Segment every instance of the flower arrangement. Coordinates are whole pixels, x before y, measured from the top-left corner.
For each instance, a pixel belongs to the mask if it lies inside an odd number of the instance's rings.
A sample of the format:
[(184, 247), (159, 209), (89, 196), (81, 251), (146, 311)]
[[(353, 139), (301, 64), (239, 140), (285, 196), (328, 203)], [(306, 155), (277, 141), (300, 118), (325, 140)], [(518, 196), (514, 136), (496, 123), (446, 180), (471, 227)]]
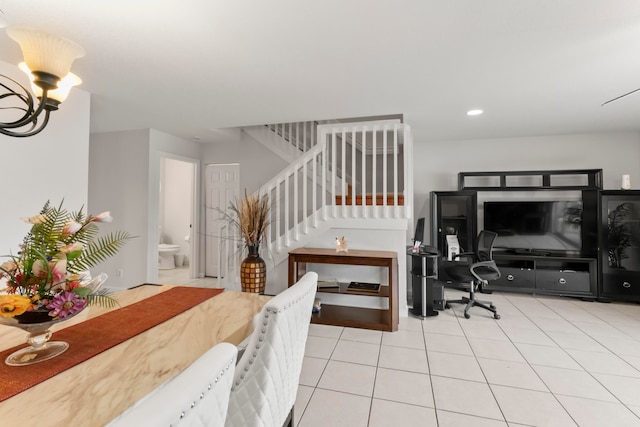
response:
[(88, 304), (98, 303), (105, 306), (115, 306), (118, 302), (105, 290), (95, 290), (86, 280), (86, 272), (92, 267), (117, 253), (118, 249), (131, 237), (128, 233), (121, 231), (98, 237), (98, 224), (112, 221), (111, 213), (105, 212), (96, 216), (86, 215), (81, 211), (70, 213), (61, 206), (53, 208), (48, 201), (38, 215), (22, 220), (33, 225), (21, 244), (17, 255), (6, 255), (9, 259), (0, 265), (0, 278), (6, 281), (6, 294), (0, 295), (0, 318), (19, 318), (32, 312), (43, 313), (44, 320), (36, 321), (56, 320), (71, 316), (82, 310)]

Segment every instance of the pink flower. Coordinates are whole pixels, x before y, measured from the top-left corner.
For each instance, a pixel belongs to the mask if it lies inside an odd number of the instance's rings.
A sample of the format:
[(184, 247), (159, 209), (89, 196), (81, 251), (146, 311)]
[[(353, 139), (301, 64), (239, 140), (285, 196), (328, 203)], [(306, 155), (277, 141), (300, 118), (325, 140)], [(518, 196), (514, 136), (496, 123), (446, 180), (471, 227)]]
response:
[(40, 278), (46, 278), (48, 274), (51, 274), (54, 284), (65, 280), (67, 274), (66, 270), (67, 264), (66, 256), (62, 256), (54, 259), (46, 265), (43, 260), (39, 259), (35, 261), (32, 266), (32, 274)]
[(45, 264), (41, 259), (38, 259), (33, 262), (32, 269), (32, 273), (34, 276), (42, 278), (47, 276), (47, 268)]
[(67, 265), (67, 261), (66, 256), (63, 255), (62, 257), (56, 258), (50, 262), (49, 266), (50, 268), (50, 272), (53, 278), (54, 284), (65, 280), (67, 273), (66, 269)]
[(70, 221), (65, 224), (63, 231), (63, 234), (68, 235), (70, 235), (74, 234), (82, 228), (81, 224), (75, 221)]
[(53, 298), (52, 302), (47, 305), (47, 308), (53, 310), (48, 314), (53, 317), (64, 318), (75, 314), (82, 310), (86, 305), (86, 300), (82, 299), (75, 293), (66, 291), (56, 294)]
[(96, 222), (109, 223), (113, 221), (113, 219), (110, 215), (110, 211), (105, 211), (94, 217), (93, 217), (91, 221)]

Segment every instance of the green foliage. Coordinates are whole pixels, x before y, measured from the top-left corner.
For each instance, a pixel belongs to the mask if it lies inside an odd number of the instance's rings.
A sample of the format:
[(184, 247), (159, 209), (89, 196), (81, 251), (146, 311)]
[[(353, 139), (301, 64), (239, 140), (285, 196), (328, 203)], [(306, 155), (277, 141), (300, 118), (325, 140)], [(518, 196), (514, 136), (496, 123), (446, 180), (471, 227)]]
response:
[(73, 259), (70, 263), (74, 271), (78, 271), (87, 270), (96, 265), (115, 255), (118, 251), (129, 239), (134, 238), (129, 233), (122, 231), (118, 231), (98, 238), (96, 240), (87, 242), (84, 250), (77, 258)]
[(62, 203), (57, 207), (53, 206), (47, 201), (38, 215), (24, 220), (33, 225), (25, 237), (17, 255), (9, 255), (10, 260), (0, 264), (0, 276), (7, 280), (7, 293), (24, 295), (30, 298), (35, 308), (47, 305), (59, 294), (66, 292), (72, 292), (91, 303), (97, 303), (109, 307), (117, 306), (117, 301), (108, 295), (106, 291), (92, 292), (91, 288), (82, 285), (79, 274), (92, 268), (116, 254), (121, 247), (133, 236), (123, 231), (112, 232), (100, 237), (98, 224), (113, 220), (107, 211), (97, 216), (85, 215), (81, 209), (71, 213), (64, 209)]
[(120, 305), (115, 298), (111, 297), (107, 289), (101, 289), (96, 292), (89, 294), (86, 299), (88, 304), (91, 305), (97, 304), (97, 305), (108, 308), (114, 308)]

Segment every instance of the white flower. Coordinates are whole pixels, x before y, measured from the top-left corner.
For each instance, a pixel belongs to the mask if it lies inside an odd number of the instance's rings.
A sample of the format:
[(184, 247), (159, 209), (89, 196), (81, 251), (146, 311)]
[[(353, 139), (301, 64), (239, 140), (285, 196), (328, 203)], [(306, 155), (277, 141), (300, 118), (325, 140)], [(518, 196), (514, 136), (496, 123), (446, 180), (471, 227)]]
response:
[(46, 216), (42, 214), (40, 214), (30, 217), (22, 217), (21, 220), (29, 224), (40, 224), (46, 221)]
[(95, 222), (109, 223), (113, 221), (113, 219), (110, 215), (110, 211), (105, 211), (96, 216), (91, 220)]

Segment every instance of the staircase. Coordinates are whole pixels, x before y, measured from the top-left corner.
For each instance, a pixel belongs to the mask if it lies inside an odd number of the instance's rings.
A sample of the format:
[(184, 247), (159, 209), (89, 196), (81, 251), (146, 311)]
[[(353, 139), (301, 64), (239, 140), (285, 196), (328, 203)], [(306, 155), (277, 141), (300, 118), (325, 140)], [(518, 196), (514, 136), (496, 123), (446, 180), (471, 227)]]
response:
[(317, 129), (320, 124), (325, 122), (311, 121), (313, 122), (302, 122), (274, 124), (246, 127), (241, 130), (252, 137), (257, 141), (261, 143), (289, 163), (293, 162), (304, 153), (316, 145), (317, 139)]
[[(319, 124), (315, 123), (252, 127), (245, 131), (266, 145), (271, 145), (273, 150), (288, 156), (291, 164), (258, 190), (260, 194), (268, 194), (271, 203), (270, 226), (261, 248), (261, 255), (267, 262), (268, 268), (273, 268), (286, 260), (290, 250), (303, 246), (332, 228), (372, 228), (405, 230), (413, 211), (413, 154), (410, 127), (402, 123), (383, 121), (380, 122)], [(224, 242), (238, 241), (231, 235), (232, 227), (222, 226), (220, 230), (221, 241), (220, 256), (221, 286), (229, 287), (230, 283), (239, 283), (238, 271), (243, 254)], [(310, 128), (316, 132), (313, 138), (309, 133)]]

